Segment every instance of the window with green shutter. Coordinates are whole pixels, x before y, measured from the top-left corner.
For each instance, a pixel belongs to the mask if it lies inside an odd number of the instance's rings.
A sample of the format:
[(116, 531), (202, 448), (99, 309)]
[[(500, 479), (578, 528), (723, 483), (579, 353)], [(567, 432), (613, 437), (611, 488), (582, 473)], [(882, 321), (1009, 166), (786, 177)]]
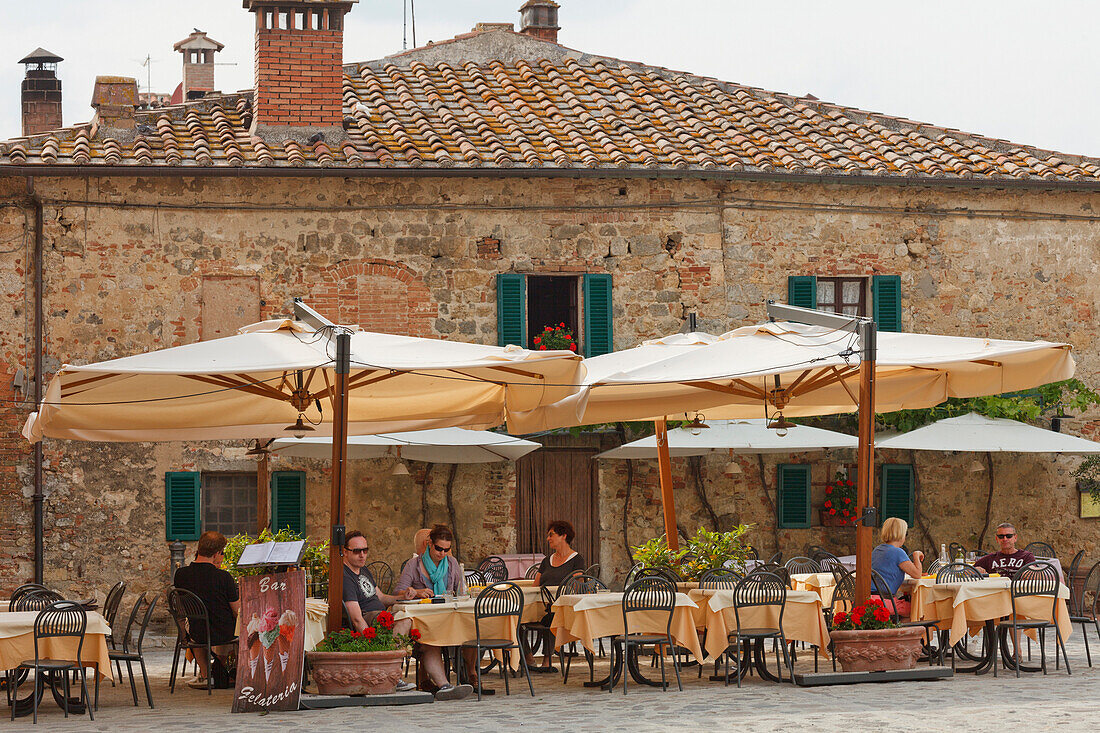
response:
[(191, 541), (198, 540), (202, 530), (200, 508), (200, 474), (196, 472), (165, 472), (165, 483), (166, 535), (167, 540)]
[(526, 275), (513, 273), (497, 274), (497, 306), (498, 328), (498, 345), (503, 346), (514, 344), (525, 348), (529, 346), (527, 337), (526, 292)]
[(891, 517), (903, 518), (911, 527), (914, 522), (914, 481), (912, 465), (908, 464), (882, 464), (881, 469), (880, 492), (880, 515), (882, 520)]
[(306, 473), (301, 471), (278, 471), (271, 474), (271, 526), (273, 531), (289, 528), (293, 532), (304, 538), (306, 529), (305, 520), (305, 497)]
[(788, 304), (790, 305), (812, 309), (817, 309), (817, 276), (788, 276)]
[(588, 274), (583, 277), (584, 320), (585, 328), (583, 343), (584, 356), (591, 357), (609, 353), (614, 350), (613, 333), (612, 276), (608, 274)]
[(779, 528), (808, 528), (810, 524), (810, 506), (811, 466), (807, 464), (780, 464), (777, 468), (777, 523)]
[(877, 325), (878, 330), (897, 332), (902, 331), (901, 302), (901, 289), (900, 276), (894, 275), (875, 275), (872, 280), (873, 317)]

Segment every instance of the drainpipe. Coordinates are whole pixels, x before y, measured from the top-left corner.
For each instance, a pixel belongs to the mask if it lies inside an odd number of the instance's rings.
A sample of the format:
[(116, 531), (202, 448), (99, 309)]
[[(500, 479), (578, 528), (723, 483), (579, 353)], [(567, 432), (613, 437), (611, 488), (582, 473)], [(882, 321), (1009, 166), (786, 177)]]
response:
[[(36, 410), (42, 400), (43, 378), (43, 223), (43, 205), (34, 188), (34, 177), (28, 176), (26, 180), (27, 193), (34, 210), (34, 350), (33, 363), (34, 405)], [(44, 517), (43, 452), (42, 440), (34, 443), (33, 454), (34, 467), (33, 484), (34, 582), (44, 584)]]

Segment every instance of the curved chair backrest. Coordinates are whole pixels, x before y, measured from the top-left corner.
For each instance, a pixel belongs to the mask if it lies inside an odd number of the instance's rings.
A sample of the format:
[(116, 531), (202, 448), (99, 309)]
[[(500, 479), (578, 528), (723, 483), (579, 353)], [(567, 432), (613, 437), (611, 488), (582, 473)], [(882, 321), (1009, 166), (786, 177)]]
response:
[(984, 576), (981, 573), (977, 568), (964, 562), (958, 561), (942, 567), (937, 570), (935, 579), (935, 583), (963, 582), (968, 582), (982, 580)]
[(937, 558), (931, 562), (925, 570), (926, 574), (933, 574), (938, 572), (938, 571), (944, 564)]
[(489, 556), (480, 563), (478, 568), (484, 575), (488, 582), (498, 582), (508, 580), (508, 571), (507, 566), (503, 559), (497, 556)]
[(823, 555), (815, 558), (819, 564), (822, 572), (831, 572), (833, 568), (840, 568), (846, 570), (846, 569), (839, 559), (835, 556), (831, 555)]
[(831, 617), (838, 610), (849, 612), (856, 606), (855, 597), (856, 589), (853, 575), (844, 571), (844, 575), (838, 575), (834, 572), (834, 578), (836, 582), (828, 608)]
[(732, 590), (743, 577), (736, 572), (728, 569), (711, 569), (704, 572), (699, 581), (699, 589), (719, 589)]
[(879, 596), (882, 601), (884, 606), (891, 614), (891, 618), (894, 622), (898, 622), (900, 618), (895, 600), (884, 577), (877, 571), (872, 570), (872, 581), (871, 592)]
[(965, 560), (966, 556), (966, 549), (962, 544), (955, 542), (951, 542), (948, 547), (948, 554), (950, 559), (954, 560), (961, 557)]
[(367, 564), (366, 568), (374, 579), (378, 589), (387, 594), (391, 593), (394, 581), (394, 573), (389, 564), (382, 560), (377, 560)]
[(789, 571), (784, 566), (769, 562), (760, 564), (749, 573), (746, 577), (758, 574), (770, 574), (778, 576), (782, 580), (789, 586), (790, 580)]
[(1085, 577), (1077, 604), (1077, 616), (1087, 616), (1094, 619), (1100, 618), (1097, 613), (1100, 609), (1100, 562), (1096, 562), (1089, 570)]
[(659, 577), (668, 581), (675, 587), (682, 579), (670, 568), (661, 566), (643, 568), (636, 577), (635, 581), (643, 577)]
[(1057, 556), (1053, 547), (1049, 544), (1045, 542), (1031, 542), (1025, 546), (1024, 550), (1030, 552), (1038, 558), (1056, 558)]
[(30, 611), (41, 611), (53, 604), (64, 600), (60, 594), (51, 590), (46, 589), (42, 590), (32, 591), (21, 596), (14, 601), (10, 608), (11, 611), (21, 612)]
[(136, 643), (135, 650), (138, 654), (142, 654), (142, 645), (156, 605), (160, 598), (154, 596), (150, 602), (146, 597), (144, 593), (139, 599), (139, 603), (145, 603), (146, 607)]
[(671, 581), (658, 575), (642, 575), (625, 590), (622, 602), (624, 616), (629, 613), (641, 611), (667, 611), (671, 614), (675, 606), (676, 588)]
[(596, 577), (578, 573), (569, 577), (561, 587), (560, 595), (592, 594), (608, 588)]
[(39, 612), (34, 621), (34, 638), (36, 662), (44, 658), (40, 655), (39, 640), (48, 638), (69, 637), (75, 637), (79, 639), (77, 644), (76, 661), (79, 667), (84, 636), (87, 623), (87, 613), (81, 605), (71, 601), (60, 600), (50, 604)]
[(788, 560), (784, 565), (788, 572), (792, 574), (817, 573), (821, 572), (821, 567), (818, 562), (808, 557), (802, 556), (797, 556)]
[(489, 584), (484, 574), (479, 570), (465, 570), (464, 575), (465, 581), (467, 585), (483, 586)]
[(125, 592), (126, 586), (125, 581), (118, 581), (108, 592), (105, 599), (102, 615), (109, 626), (113, 629), (115, 624), (118, 611)]
[(594, 563), (584, 570), (583, 574), (589, 576), (598, 578), (600, 576), (601, 568), (600, 563)]
[(479, 593), (475, 601), (475, 619), (505, 616), (521, 616), (524, 602), (522, 590), (514, 583), (505, 581), (489, 585)]
[(1011, 583), (1011, 592), (1013, 597), (1057, 594), (1059, 589), (1060, 581), (1057, 569), (1049, 562), (1038, 560), (1024, 566), (1013, 577)]
[(643, 569), (643, 564), (639, 562), (634, 564), (628, 572), (624, 582), (624, 588), (630, 586), (637, 578), (641, 573)]
[(46, 586), (36, 583), (29, 583), (19, 586), (12, 594), (9, 601), (9, 611), (14, 611), (15, 602), (20, 598), (34, 592), (50, 590)]
[(828, 571), (832, 573), (834, 582), (834, 586), (838, 587), (847, 580), (851, 580), (854, 584), (854, 574), (842, 565), (836, 565), (828, 568)]
[[(172, 588), (168, 593), (168, 601), (169, 611), (176, 623), (182, 639), (193, 643), (204, 644), (210, 640), (209, 619), (206, 607), (202, 599), (190, 591), (179, 588)], [(198, 633), (201, 628), (206, 635)]]
[(525, 573), (525, 579), (533, 579), (540, 571), (540, 564), (534, 564), (527, 569)]
[[(1080, 550), (1072, 558), (1068, 569), (1065, 573), (1065, 581), (1068, 584), (1072, 584), (1074, 579), (1083, 560), (1084, 550)], [(1071, 598), (1072, 596), (1072, 587), (1071, 589)]]
[(783, 564), (783, 555), (782, 551), (778, 551), (769, 558), (768, 563), (773, 564)]
[(774, 573), (762, 571), (751, 573), (741, 580), (735, 588), (734, 599), (736, 608), (740, 608), (768, 605), (779, 605), (785, 603), (787, 586), (782, 577)]
[(115, 634), (115, 626), (111, 626), (112, 630), (112, 636), (117, 643), (121, 642), (123, 651), (129, 651), (129, 643), (132, 636), (133, 627), (142, 607), (145, 602), (146, 594), (143, 592), (138, 596), (123, 628), (121, 635)]

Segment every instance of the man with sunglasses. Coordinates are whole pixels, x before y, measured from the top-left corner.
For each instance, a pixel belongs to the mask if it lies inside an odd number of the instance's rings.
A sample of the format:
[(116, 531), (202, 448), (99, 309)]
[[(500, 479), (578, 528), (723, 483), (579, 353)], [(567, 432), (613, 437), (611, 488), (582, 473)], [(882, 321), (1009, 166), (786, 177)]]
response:
[(1029, 551), (1016, 549), (1017, 535), (1016, 528), (1011, 524), (1006, 522), (1001, 524), (996, 528), (995, 535), (999, 545), (999, 551), (984, 556), (975, 561), (975, 566), (984, 574), (997, 573), (1006, 577), (1012, 577), (1027, 564), (1035, 561), (1035, 556)]
[[(374, 621), (379, 613), (400, 600), (411, 600), (417, 596), (416, 591), (410, 587), (398, 589), (393, 596), (378, 590), (375, 579), (367, 568), (368, 543), (362, 532), (352, 531), (345, 536), (343, 552), (344, 562), (343, 599), (348, 625), (356, 631), (361, 631)], [(419, 668), (424, 669), (431, 677), (430, 689), (439, 700), (463, 699), (471, 694), (472, 687), (465, 685), (453, 686), (447, 680), (441, 657), (437, 650), (436, 659), (423, 660)], [(393, 631), (398, 634), (408, 634), (411, 629), (411, 620), (404, 619), (394, 624)], [(417, 685), (403, 681), (398, 684), (397, 691), (413, 690)]]

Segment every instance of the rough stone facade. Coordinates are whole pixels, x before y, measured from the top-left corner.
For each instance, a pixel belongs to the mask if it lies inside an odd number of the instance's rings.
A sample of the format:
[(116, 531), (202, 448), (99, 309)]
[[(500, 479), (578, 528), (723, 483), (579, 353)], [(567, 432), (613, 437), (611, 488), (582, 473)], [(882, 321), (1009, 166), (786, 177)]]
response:
[[(87, 363), (222, 335), (244, 322), (288, 314), (296, 295), (336, 320), (372, 329), (485, 343), (496, 343), (495, 275), (502, 273), (612, 273), (616, 349), (680, 329), (688, 312), (697, 313), (699, 329), (716, 333), (763, 319), (766, 299), (785, 300), (788, 275), (901, 275), (904, 328), (935, 333), (1069, 341), (1076, 349), (1079, 377), (1095, 388), (1100, 361), (1095, 338), (1100, 195), (1095, 192), (840, 185), (627, 178), (210, 178), (177, 176), (36, 178), (33, 188), (44, 204), (46, 377), (64, 362)], [(172, 470), (254, 470), (243, 443), (86, 444), (46, 441), (46, 582), (82, 594), (125, 576), (134, 590), (159, 589), (167, 582), (163, 473)], [(0, 591), (31, 578), (31, 447), (19, 436), (30, 388), (14, 391), (13, 378), (33, 365), (33, 217), (22, 178), (0, 176), (0, 354), (0, 422)], [(997, 457), (992, 520), (1017, 520), (1023, 537), (1096, 552), (1100, 522), (1078, 519), (1071, 458)], [(413, 476), (390, 476), (391, 462), (365, 461), (351, 464), (348, 524), (369, 531), (373, 556), (399, 565), (421, 520), (424, 465), (413, 464)], [(516, 476), (511, 464), (459, 467), (452, 489), (460, 546), (467, 559), (514, 549)], [(973, 542), (984, 520), (987, 474), (968, 472), (971, 456), (918, 453), (919, 507), (934, 541)], [(703, 460), (705, 490), (720, 520), (756, 523), (753, 542), (766, 551), (775, 546), (774, 517), (753, 458), (735, 480), (721, 475), (725, 456)], [(612, 579), (627, 566), (623, 535), (624, 464), (608, 461), (600, 470), (601, 564)], [(656, 465), (638, 462), (628, 513), (628, 542), (635, 545), (661, 531)], [(307, 524), (313, 537), (328, 536), (328, 462), (278, 459), (271, 468), (307, 470)], [(674, 463), (681, 526), (710, 526), (683, 460)], [(779, 545), (789, 551), (811, 544), (850, 545), (850, 529), (816, 528), (780, 531)], [(449, 468), (436, 465), (428, 478), (427, 522), (450, 520), (443, 492)], [(839, 453), (812, 458), (816, 493), (838, 465), (855, 459)], [(1096, 438), (1100, 423), (1079, 418), (1068, 429)], [(773, 493), (776, 459), (765, 457), (764, 474)], [(879, 461), (910, 462), (910, 457), (878, 455)]]

